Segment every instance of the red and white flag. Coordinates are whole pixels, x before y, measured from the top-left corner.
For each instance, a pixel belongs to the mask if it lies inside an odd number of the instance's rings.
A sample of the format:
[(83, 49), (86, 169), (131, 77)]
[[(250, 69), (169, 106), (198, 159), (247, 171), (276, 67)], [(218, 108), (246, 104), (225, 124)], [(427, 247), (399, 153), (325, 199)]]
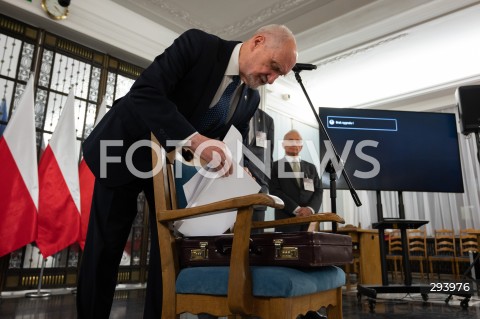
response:
[(52, 137), (40, 160), (39, 167), (39, 183), (40, 187), (39, 198), (38, 225), (38, 234), (36, 242), (44, 258), (48, 257), (77, 242), (80, 232), (80, 198), (77, 155), (76, 154), (76, 140), (74, 103), (75, 99), (73, 86), (69, 94)]
[(34, 241), (37, 234), (37, 215), (39, 186), (37, 164), (34, 105), (33, 74), (29, 80), (17, 106), (0, 140), (0, 216), (0, 256), (5, 255)]
[[(82, 157), (79, 167), (80, 197), (81, 195), (81, 228), (79, 240), (79, 244), (82, 250), (84, 249), (90, 214), (90, 211), (92, 199), (95, 180), (95, 177), (87, 165), (84, 159)], [(103, 117), (106, 112), (106, 99), (104, 98), (99, 108), (94, 126), (95, 127)]]

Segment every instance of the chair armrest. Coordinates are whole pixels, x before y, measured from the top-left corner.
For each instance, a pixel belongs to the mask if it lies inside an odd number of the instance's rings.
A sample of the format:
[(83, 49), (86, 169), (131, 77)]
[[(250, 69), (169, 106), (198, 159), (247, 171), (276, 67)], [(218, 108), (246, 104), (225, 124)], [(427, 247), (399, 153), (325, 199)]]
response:
[(345, 223), (344, 219), (338, 215), (334, 213), (320, 213), (307, 216), (301, 216), (269, 221), (257, 221), (252, 223), (252, 229), (264, 228), (268, 228), (287, 225), (296, 224), (300, 224), (312, 222), (335, 222), (343, 224)]
[(195, 217), (201, 215), (209, 215), (234, 209), (238, 209), (255, 205), (261, 205), (276, 208), (283, 208), (283, 202), (277, 198), (264, 194), (254, 194), (250, 195), (242, 196), (216, 202), (199, 206), (181, 209), (158, 211), (157, 217), (157, 221), (161, 222), (172, 221)]

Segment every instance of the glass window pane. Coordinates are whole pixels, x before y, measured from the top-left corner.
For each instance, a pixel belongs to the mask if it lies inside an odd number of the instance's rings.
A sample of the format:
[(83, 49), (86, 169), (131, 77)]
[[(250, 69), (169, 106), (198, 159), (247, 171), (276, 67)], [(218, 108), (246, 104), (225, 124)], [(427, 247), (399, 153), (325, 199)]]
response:
[(115, 93), (115, 99), (121, 98), (122, 97), (126, 94), (127, 94), (133, 84), (135, 80), (118, 74), (117, 79), (117, 83)]
[(0, 58), (0, 75), (8, 77), (17, 78), (15, 73), (18, 62), (20, 56), (20, 52), (22, 44), (22, 41), (2, 34), (0, 37)]

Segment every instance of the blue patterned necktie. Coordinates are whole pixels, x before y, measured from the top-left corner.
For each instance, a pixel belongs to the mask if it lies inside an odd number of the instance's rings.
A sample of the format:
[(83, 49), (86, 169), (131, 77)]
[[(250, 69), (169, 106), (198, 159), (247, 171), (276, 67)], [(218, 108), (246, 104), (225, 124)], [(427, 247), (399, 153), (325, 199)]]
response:
[(229, 112), (230, 104), (233, 94), (238, 86), (240, 82), (240, 76), (233, 76), (232, 81), (226, 88), (216, 105), (210, 108), (207, 112), (203, 114), (200, 120), (200, 126), (199, 130), (201, 133), (214, 130), (225, 123)]

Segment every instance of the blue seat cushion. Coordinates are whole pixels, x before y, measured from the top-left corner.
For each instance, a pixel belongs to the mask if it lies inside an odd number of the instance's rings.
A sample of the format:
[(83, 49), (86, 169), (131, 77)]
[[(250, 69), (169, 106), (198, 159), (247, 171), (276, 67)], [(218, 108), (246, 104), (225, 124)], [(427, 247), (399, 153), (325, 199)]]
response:
[[(178, 161), (176, 161), (174, 166), (175, 186), (177, 197), (177, 204), (178, 208), (184, 208), (187, 206), (187, 202), (184, 191), (183, 185), (191, 179), (197, 172), (197, 167), (193, 166), (186, 165)], [(180, 168), (180, 170), (177, 169)]]
[[(251, 266), (253, 289), (253, 295), (267, 297), (288, 297), (299, 296), (332, 289), (339, 287), (345, 284), (345, 274), (343, 270), (335, 266), (328, 266), (317, 268), (307, 269), (309, 270), (274, 266)], [(184, 268), (180, 272), (176, 282), (176, 292), (186, 294), (227, 295), (229, 268), (224, 266), (212, 267), (198, 267)]]

